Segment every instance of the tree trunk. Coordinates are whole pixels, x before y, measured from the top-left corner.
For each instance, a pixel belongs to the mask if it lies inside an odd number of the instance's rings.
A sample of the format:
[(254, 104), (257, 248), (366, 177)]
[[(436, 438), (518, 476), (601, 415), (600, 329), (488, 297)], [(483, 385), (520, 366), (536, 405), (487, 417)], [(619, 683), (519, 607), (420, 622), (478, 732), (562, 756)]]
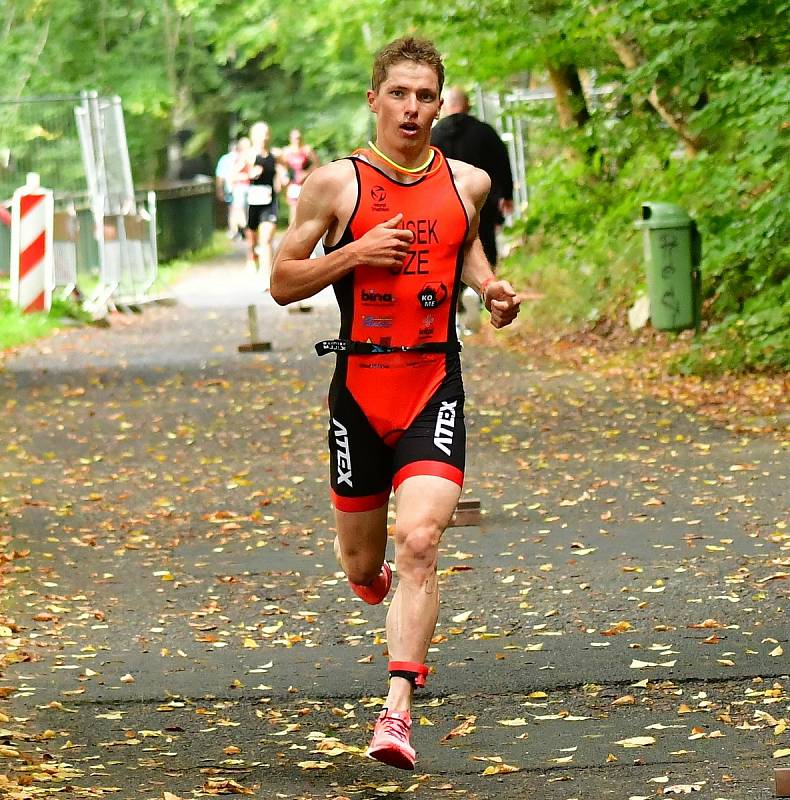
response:
[[(700, 137), (695, 135), (691, 132), (685, 119), (681, 114), (673, 112), (662, 99), (659, 94), (657, 86), (653, 85), (647, 97), (649, 103), (672, 130), (676, 132), (685, 144), (687, 152), (690, 156), (695, 156), (703, 146)], [(621, 62), (627, 69), (632, 70), (639, 66), (642, 59), (637, 45), (628, 43), (624, 39), (611, 36), (607, 39)]]
[(574, 127), (582, 128), (590, 117), (577, 67), (571, 63), (558, 66), (548, 65), (549, 78), (555, 94), (555, 101), (561, 129), (566, 130)]

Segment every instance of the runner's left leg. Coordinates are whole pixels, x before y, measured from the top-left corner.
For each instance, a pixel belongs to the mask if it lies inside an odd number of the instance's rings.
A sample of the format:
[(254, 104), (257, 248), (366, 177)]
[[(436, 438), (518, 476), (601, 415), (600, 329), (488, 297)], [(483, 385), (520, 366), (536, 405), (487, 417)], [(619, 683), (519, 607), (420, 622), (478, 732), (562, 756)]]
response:
[[(441, 477), (429, 475), (417, 475), (405, 479), (396, 490), (395, 560), (398, 578), (398, 585), (390, 606), (386, 624), (389, 657), (390, 661), (424, 663), (437, 622), (439, 605), (437, 572), (438, 549), (442, 535), (450, 522), (462, 488), (456, 483)], [(394, 711), (409, 710), (413, 686), (409, 680), (395, 676), (390, 679), (390, 687), (385, 707)]]

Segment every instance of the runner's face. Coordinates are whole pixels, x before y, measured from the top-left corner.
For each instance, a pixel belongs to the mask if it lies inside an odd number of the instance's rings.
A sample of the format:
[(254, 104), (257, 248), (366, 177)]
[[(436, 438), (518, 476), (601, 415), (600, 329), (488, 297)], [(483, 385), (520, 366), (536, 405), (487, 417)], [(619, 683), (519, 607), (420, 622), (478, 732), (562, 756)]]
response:
[(408, 61), (402, 61), (390, 66), (386, 78), (379, 87), (378, 91), (368, 90), (368, 100), (371, 111), (377, 115), (377, 136), (379, 144), (388, 143), (396, 147), (425, 147), (429, 141), (431, 128), (442, 104), (439, 92), (437, 74), (430, 65)]

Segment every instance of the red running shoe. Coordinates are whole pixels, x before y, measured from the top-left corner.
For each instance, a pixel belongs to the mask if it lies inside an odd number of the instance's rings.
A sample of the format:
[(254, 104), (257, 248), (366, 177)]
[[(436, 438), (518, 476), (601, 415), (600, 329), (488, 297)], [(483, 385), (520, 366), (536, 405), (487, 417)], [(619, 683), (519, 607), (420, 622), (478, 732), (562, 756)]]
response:
[(392, 570), (386, 561), (384, 561), (379, 574), (370, 584), (364, 585), (356, 584), (350, 581), (349, 584), (352, 590), (367, 603), (373, 605), (381, 603), (386, 597), (390, 589), (392, 582)]
[(410, 743), (410, 735), (412, 723), (409, 711), (394, 712), (384, 709), (380, 714), (375, 726), (373, 736), (367, 752), (367, 756), (390, 766), (406, 770), (413, 770), (416, 760), (416, 753)]

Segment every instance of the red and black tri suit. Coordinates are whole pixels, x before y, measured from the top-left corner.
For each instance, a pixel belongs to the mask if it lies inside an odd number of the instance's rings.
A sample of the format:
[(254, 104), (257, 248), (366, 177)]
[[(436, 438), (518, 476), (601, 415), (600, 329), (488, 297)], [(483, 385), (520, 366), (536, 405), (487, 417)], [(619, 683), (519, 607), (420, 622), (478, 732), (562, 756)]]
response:
[(402, 212), (402, 225), (415, 234), (402, 267), (394, 270), (361, 265), (333, 285), (341, 313), (340, 341), (409, 348), (428, 345), (433, 353), (416, 349), (370, 354), (339, 352), (329, 395), (329, 439), (332, 496), (335, 507), (343, 511), (367, 511), (386, 504), (391, 490), (407, 478), (416, 475), (437, 475), (462, 485), (465, 456), (464, 398), (455, 315), (469, 221), (447, 161), (434, 149), (434, 162), (424, 176), (409, 184), (396, 181), (361, 157), (350, 157), (357, 179), (357, 204), (337, 245), (325, 247), (329, 253), (357, 240), (374, 227)]

